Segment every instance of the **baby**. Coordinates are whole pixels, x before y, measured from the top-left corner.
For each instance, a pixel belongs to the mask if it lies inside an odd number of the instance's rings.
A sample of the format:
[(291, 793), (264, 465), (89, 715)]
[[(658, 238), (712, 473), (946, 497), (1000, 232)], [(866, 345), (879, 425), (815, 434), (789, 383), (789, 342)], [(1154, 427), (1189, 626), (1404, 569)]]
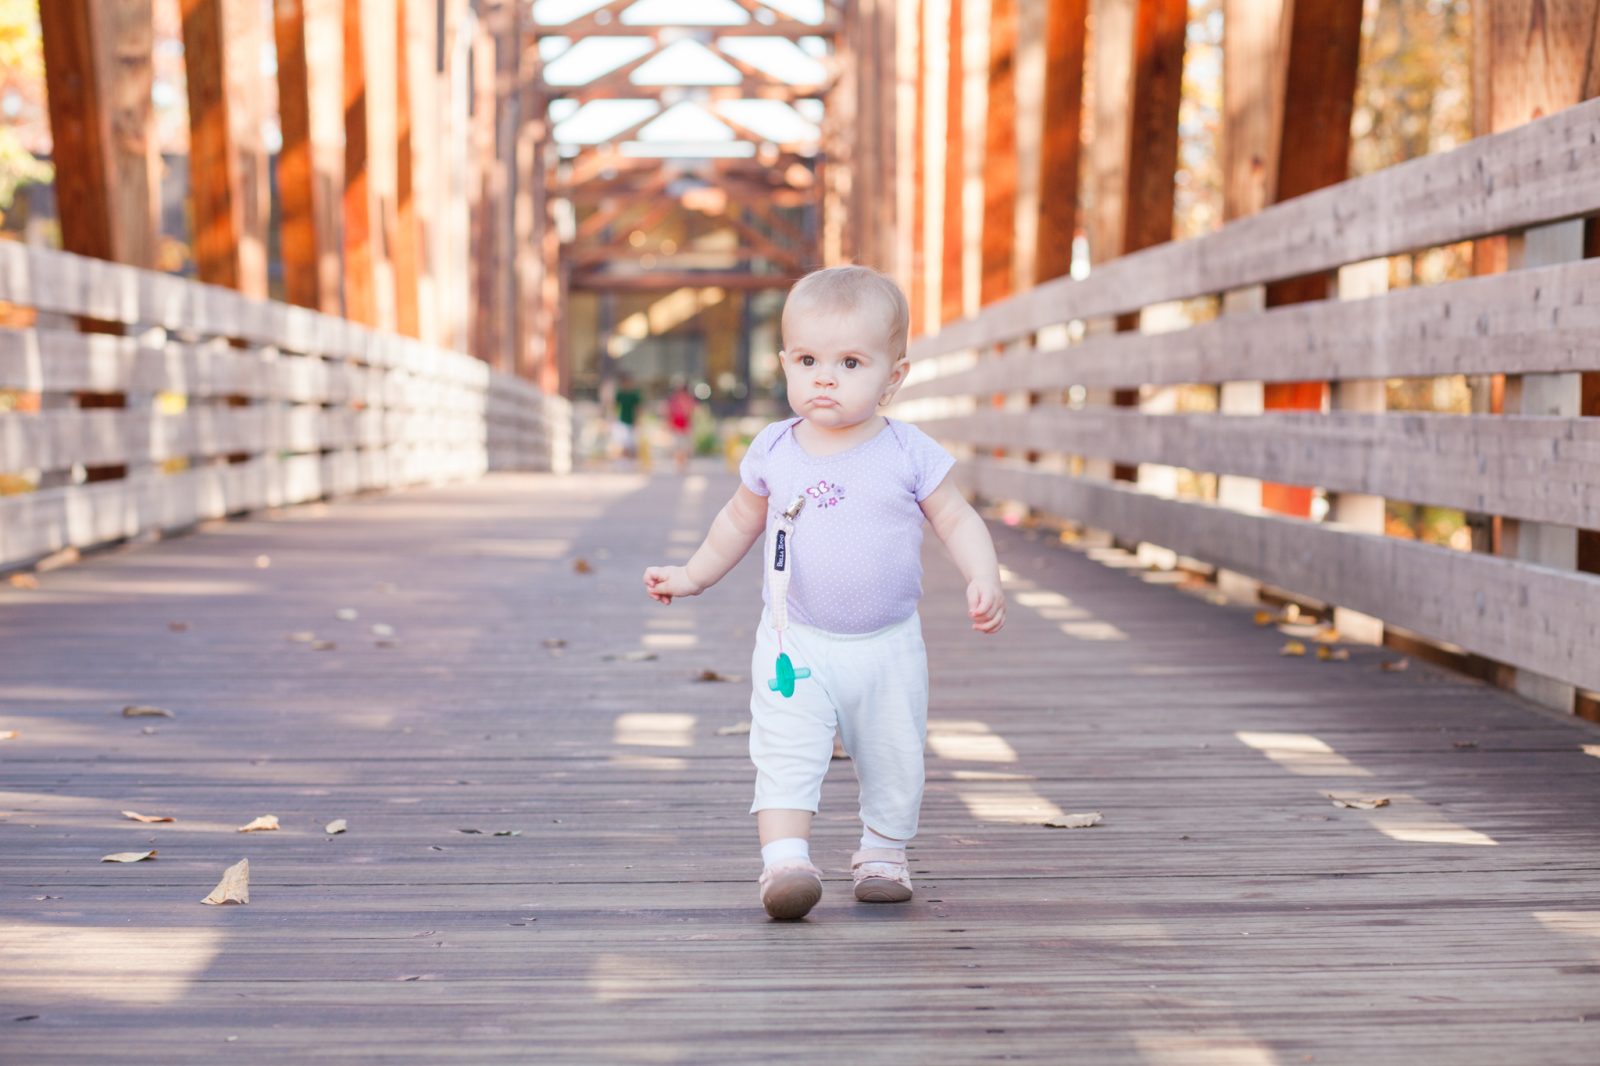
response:
[(754, 645), (750, 752), (757, 771), (754, 804), (764, 865), (759, 884), (762, 903), (773, 919), (803, 918), (821, 897), (820, 871), (810, 862), (809, 835), (837, 730), (853, 760), (860, 787), (861, 844), (852, 861), (855, 899), (866, 902), (904, 902), (913, 896), (904, 846), (916, 833), (923, 789), (928, 689), (927, 665), (917, 608), (921, 593), (921, 543), (926, 518), (967, 580), (967, 609), (974, 629), (991, 634), (1001, 629), (1005, 612), (996, 554), (986, 526), (948, 477), (954, 459), (921, 430), (878, 414), (905, 380), (909, 308), (894, 281), (866, 267), (848, 266), (815, 271), (793, 286), (783, 310), (781, 360), (794, 418), (768, 425), (755, 437), (740, 468), (741, 483), (686, 566), (649, 567), (643, 575), (647, 593), (660, 603), (701, 593), (725, 576), (764, 532), (766, 536), (765, 608)]

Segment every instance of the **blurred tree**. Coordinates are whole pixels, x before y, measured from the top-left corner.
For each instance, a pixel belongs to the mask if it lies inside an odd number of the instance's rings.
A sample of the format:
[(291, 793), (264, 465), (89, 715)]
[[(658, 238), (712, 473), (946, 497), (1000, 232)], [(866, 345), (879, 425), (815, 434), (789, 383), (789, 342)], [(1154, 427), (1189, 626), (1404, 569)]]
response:
[(43, 112), (44, 74), (37, 0), (0, 0), (0, 223), (11, 208), (18, 189), (25, 184), (49, 182), (54, 175), (51, 166), (37, 157), (39, 132), (35, 126)]

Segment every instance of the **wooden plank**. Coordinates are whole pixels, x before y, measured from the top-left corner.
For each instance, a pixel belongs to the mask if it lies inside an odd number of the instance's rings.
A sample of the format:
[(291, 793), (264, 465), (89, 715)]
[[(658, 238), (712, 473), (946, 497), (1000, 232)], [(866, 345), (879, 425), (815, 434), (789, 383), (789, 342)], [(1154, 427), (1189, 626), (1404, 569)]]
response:
[(1088, 0), (1048, 0), (1042, 131), (1035, 278), (1040, 282), (1067, 275), (1071, 269), (1072, 246), (1077, 223), (1078, 170), (1081, 139), (1083, 72), (1086, 45)]
[(1016, 287), (1017, 174), (1014, 162), (1017, 149), (1017, 109), (1016, 72), (1018, 19), (1017, 0), (992, 0), (988, 24), (989, 52), (988, 56), (985, 134), (985, 166), (983, 172), (983, 207), (981, 234), (980, 305), (987, 305), (1012, 294)]
[(63, 248), (79, 254), (142, 266), (155, 266), (159, 223), (159, 165), (150, 92), (154, 33), (150, 0), (126, 0), (112, 5), (85, 0), (60, 0), (39, 7), (51, 134), (55, 187)]
[(1253, 314), (1233, 314), (1177, 332), (1093, 337), (1067, 349), (1023, 350), (964, 370), (906, 385), (896, 397), (902, 402), (929, 397), (1015, 391), (1047, 392), (1077, 385), (1102, 388), (1254, 380), (1295, 381), (1318, 375), (1340, 380), (1513, 372), (1574, 372), (1595, 370), (1600, 361), (1588, 339), (1600, 325), (1600, 262), (1584, 261), (1387, 293), (1364, 300), (1295, 305)]
[(948, 29), (946, 34), (947, 62), (944, 153), (944, 173), (941, 239), (941, 289), (939, 300), (941, 322), (946, 324), (962, 319), (965, 314), (965, 273), (963, 192), (965, 185), (964, 117), (963, 0), (948, 0)]
[(1145, 414), (1126, 409), (1041, 406), (1023, 412), (983, 410), (964, 416), (919, 421), (919, 426), (939, 439), (1022, 452), (1067, 453), (1134, 463), (1160, 463), (1198, 471), (1256, 477), (1293, 485), (1369, 494), (1407, 501), (1591, 528), (1600, 527), (1600, 424), (1578, 419), (1412, 413), (1272, 413), (1255, 416)]
[(258, 73), (254, 68), (262, 44), (261, 5), (250, 0), (181, 0), (190, 124), (190, 188), (195, 224), (194, 256), (201, 280), (263, 299), (267, 296), (266, 229), (269, 213), (267, 159), (260, 131), (262, 112)]
[(1065, 477), (991, 459), (960, 463), (962, 483), (986, 498), (1019, 500), (1048, 513), (1087, 521), (1131, 539), (1151, 542), (1322, 601), (1346, 606), (1415, 632), (1588, 688), (1600, 688), (1600, 661), (1591, 652), (1600, 642), (1600, 577), (1366, 533), (1351, 532), (1291, 518), (1230, 511), (1210, 505), (1157, 498), (1117, 484)]
[(1600, 99), (1572, 107), (1520, 128), (1472, 141), (1450, 152), (1424, 157), (1282, 203), (1207, 236), (1150, 249), (1105, 266), (1080, 281), (1055, 279), (1000, 303), (980, 317), (913, 345), (912, 359), (1003, 340), (1059, 322), (1126, 312), (1159, 302), (1212, 293), (1378, 257), (1600, 212), (1600, 188), (1582, 177), (1600, 164)]
[(342, 119), (335, 65), (328, 63), (326, 53), (339, 43), (342, 30), (337, 0), (299, 0), (274, 3), (274, 38), (277, 51), (279, 114), (283, 143), (279, 155), (277, 179), (280, 202), (280, 244), (284, 278), (284, 298), (291, 303), (332, 314), (342, 311), (339, 271), (338, 200), (340, 156), (336, 136)]

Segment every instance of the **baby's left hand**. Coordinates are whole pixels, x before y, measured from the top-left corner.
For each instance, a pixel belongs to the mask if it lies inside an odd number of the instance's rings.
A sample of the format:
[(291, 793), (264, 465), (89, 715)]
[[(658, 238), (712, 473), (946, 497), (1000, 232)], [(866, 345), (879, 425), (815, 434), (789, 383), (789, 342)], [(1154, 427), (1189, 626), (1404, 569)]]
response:
[(1003, 625), (1005, 616), (1005, 597), (999, 582), (991, 579), (978, 578), (970, 582), (967, 588), (969, 615), (973, 620), (973, 628), (978, 631), (991, 634), (999, 631)]

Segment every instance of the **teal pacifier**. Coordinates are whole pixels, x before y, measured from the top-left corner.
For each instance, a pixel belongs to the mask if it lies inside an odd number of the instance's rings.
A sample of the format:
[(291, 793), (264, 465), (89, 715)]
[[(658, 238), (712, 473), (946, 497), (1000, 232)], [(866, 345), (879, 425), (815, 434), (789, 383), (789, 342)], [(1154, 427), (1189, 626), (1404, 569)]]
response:
[(807, 667), (796, 669), (787, 653), (781, 653), (777, 658), (775, 671), (776, 676), (767, 682), (770, 689), (788, 698), (793, 696), (796, 680), (811, 677), (811, 670)]

